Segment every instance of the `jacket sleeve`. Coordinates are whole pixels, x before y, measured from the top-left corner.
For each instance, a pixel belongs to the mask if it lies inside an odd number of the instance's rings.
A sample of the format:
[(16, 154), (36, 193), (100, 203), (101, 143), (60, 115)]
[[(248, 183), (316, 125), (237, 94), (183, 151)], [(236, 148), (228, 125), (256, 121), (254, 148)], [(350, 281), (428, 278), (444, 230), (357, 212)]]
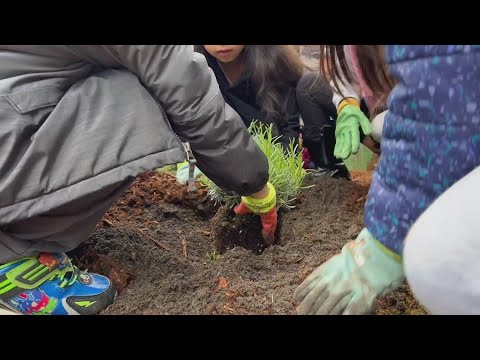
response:
[[(389, 96), (388, 111), (384, 119), (382, 142), (382, 153), (372, 181), (365, 208), (365, 224), (375, 238), (388, 248), (397, 253), (402, 254), (404, 241), (411, 227), (424, 212), (439, 196), (467, 174), (480, 165), (480, 108), (477, 101), (480, 97), (480, 88), (477, 83), (480, 76), (480, 49), (467, 45), (388, 45), (386, 50), (390, 73), (399, 81)], [(458, 216), (454, 209), (450, 209), (452, 217), (452, 228), (459, 225), (454, 219)]]
[(248, 195), (262, 189), (268, 179), (268, 161), (249, 134), (238, 114), (224, 102), (214, 75), (208, 66), (204, 56), (194, 52), (193, 45), (70, 45), (72, 51), (89, 60), (102, 66), (123, 67), (136, 74), (145, 87), (163, 108), (176, 134), (185, 142), (189, 142), (198, 165), (202, 172), (218, 185), (226, 190), (232, 190), (242, 195)]
[(375, 116), (372, 120), (372, 129), (373, 129), (372, 133), (372, 137), (376, 142), (381, 143), (382, 134), (385, 116), (388, 112), (388, 110), (387, 110)]

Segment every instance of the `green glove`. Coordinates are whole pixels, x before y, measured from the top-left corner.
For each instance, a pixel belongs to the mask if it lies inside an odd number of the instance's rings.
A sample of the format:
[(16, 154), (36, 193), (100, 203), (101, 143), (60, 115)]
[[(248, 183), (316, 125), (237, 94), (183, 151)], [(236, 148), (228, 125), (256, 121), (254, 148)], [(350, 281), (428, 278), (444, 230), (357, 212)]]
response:
[(374, 238), (365, 227), (355, 241), (351, 241), (342, 248), (341, 254), (336, 255), (320, 266), (311, 274), (304, 281), (296, 290), (294, 295), (299, 304), (298, 313), (305, 315), (334, 315), (338, 314), (351, 315), (370, 314), (375, 299), (400, 286), (404, 280), (404, 274), (400, 256), (387, 249)]
[[(189, 176), (189, 164), (188, 160), (178, 164), (177, 167), (176, 177), (178, 182), (181, 184), (188, 184)], [(198, 167), (195, 167), (194, 172), (194, 178), (197, 179), (202, 173)]]
[(370, 135), (372, 132), (372, 127), (369, 120), (357, 106), (353, 105), (345, 105), (338, 115), (335, 133), (336, 142), (334, 151), (334, 155), (336, 158), (347, 159), (352, 153), (355, 154), (358, 152), (360, 145), (360, 133), (359, 126), (361, 126), (362, 130), (365, 135)]

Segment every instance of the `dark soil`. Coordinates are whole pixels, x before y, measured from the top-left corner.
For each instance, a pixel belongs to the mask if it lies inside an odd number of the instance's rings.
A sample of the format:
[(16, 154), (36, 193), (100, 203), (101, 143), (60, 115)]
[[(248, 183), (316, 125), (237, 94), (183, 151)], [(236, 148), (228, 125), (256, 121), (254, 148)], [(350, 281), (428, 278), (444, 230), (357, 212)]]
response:
[[(129, 190), (116, 204), (99, 224), (85, 245), (73, 252), (74, 259), (83, 267), (108, 275), (112, 278), (119, 292), (118, 300), (102, 314), (294, 314), (296, 305), (293, 299), (294, 290), (310, 272), (339, 251), (346, 241), (354, 239), (362, 228), (363, 205), (368, 191), (368, 174), (355, 174), (359, 183), (327, 178), (310, 179), (306, 185), (315, 185), (302, 191), (297, 201), (296, 209), (280, 214), (275, 246), (265, 247), (260, 236), (261, 225), (258, 217), (248, 216), (241, 218), (233, 217), (230, 211), (223, 209), (212, 219), (216, 209), (206, 198), (204, 189), (192, 195), (169, 175), (152, 172), (139, 177)], [(374, 314), (426, 314), (414, 298), (405, 284), (402, 288), (377, 301)]]
[[(263, 239), (261, 234), (262, 226), (261, 221), (259, 217), (251, 214), (244, 216), (235, 216), (233, 210), (222, 207), (218, 210), (211, 223), (214, 250), (222, 254), (238, 246), (251, 250), (253, 254), (259, 255), (263, 253), (267, 246)], [(273, 245), (277, 244), (281, 244), (281, 231), (282, 227), (283, 213), (278, 211), (277, 226)]]

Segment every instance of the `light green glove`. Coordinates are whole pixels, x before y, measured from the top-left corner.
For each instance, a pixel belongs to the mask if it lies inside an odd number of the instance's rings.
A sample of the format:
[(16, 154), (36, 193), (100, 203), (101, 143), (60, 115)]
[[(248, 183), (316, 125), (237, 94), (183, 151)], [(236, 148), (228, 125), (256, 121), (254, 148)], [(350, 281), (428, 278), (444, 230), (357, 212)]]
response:
[(400, 286), (404, 280), (404, 274), (400, 256), (387, 249), (372, 236), (365, 227), (355, 241), (351, 241), (342, 248), (341, 254), (336, 255), (320, 266), (311, 274), (304, 281), (296, 290), (294, 295), (296, 300), (300, 303), (297, 313), (305, 315), (332, 315), (336, 314), (357, 315), (370, 313), (375, 299)]
[[(188, 184), (189, 176), (189, 164), (188, 160), (178, 164), (177, 167), (176, 177), (178, 182), (182, 184)], [(194, 178), (197, 179), (202, 173), (198, 167), (196, 166), (194, 170)]]
[(345, 105), (338, 115), (336, 123), (335, 135), (336, 141), (334, 152), (335, 158), (347, 159), (352, 153), (355, 154), (358, 152), (360, 145), (360, 131), (359, 127), (361, 127), (364, 134), (369, 136), (372, 132), (372, 127), (369, 120), (357, 106), (353, 105)]

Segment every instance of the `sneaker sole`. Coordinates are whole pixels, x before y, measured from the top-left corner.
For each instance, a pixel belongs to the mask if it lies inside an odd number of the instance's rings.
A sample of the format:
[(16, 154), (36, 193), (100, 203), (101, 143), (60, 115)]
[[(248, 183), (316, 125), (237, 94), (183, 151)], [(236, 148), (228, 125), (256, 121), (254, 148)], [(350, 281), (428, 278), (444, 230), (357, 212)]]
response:
[(0, 315), (21, 315), (21, 314), (11, 310), (5, 307), (1, 304), (0, 305)]
[[(6, 305), (0, 301), (0, 316), (3, 315), (24, 315), (24, 314), (17, 312), (8, 308), (7, 305)], [(115, 302), (118, 296), (118, 291), (115, 291), (114, 299), (113, 300), (112, 305), (114, 301)], [(111, 306), (110, 304), (109, 306)]]
[(0, 316), (3, 315), (20, 315), (20, 314), (10, 311), (2, 309), (0, 309)]

